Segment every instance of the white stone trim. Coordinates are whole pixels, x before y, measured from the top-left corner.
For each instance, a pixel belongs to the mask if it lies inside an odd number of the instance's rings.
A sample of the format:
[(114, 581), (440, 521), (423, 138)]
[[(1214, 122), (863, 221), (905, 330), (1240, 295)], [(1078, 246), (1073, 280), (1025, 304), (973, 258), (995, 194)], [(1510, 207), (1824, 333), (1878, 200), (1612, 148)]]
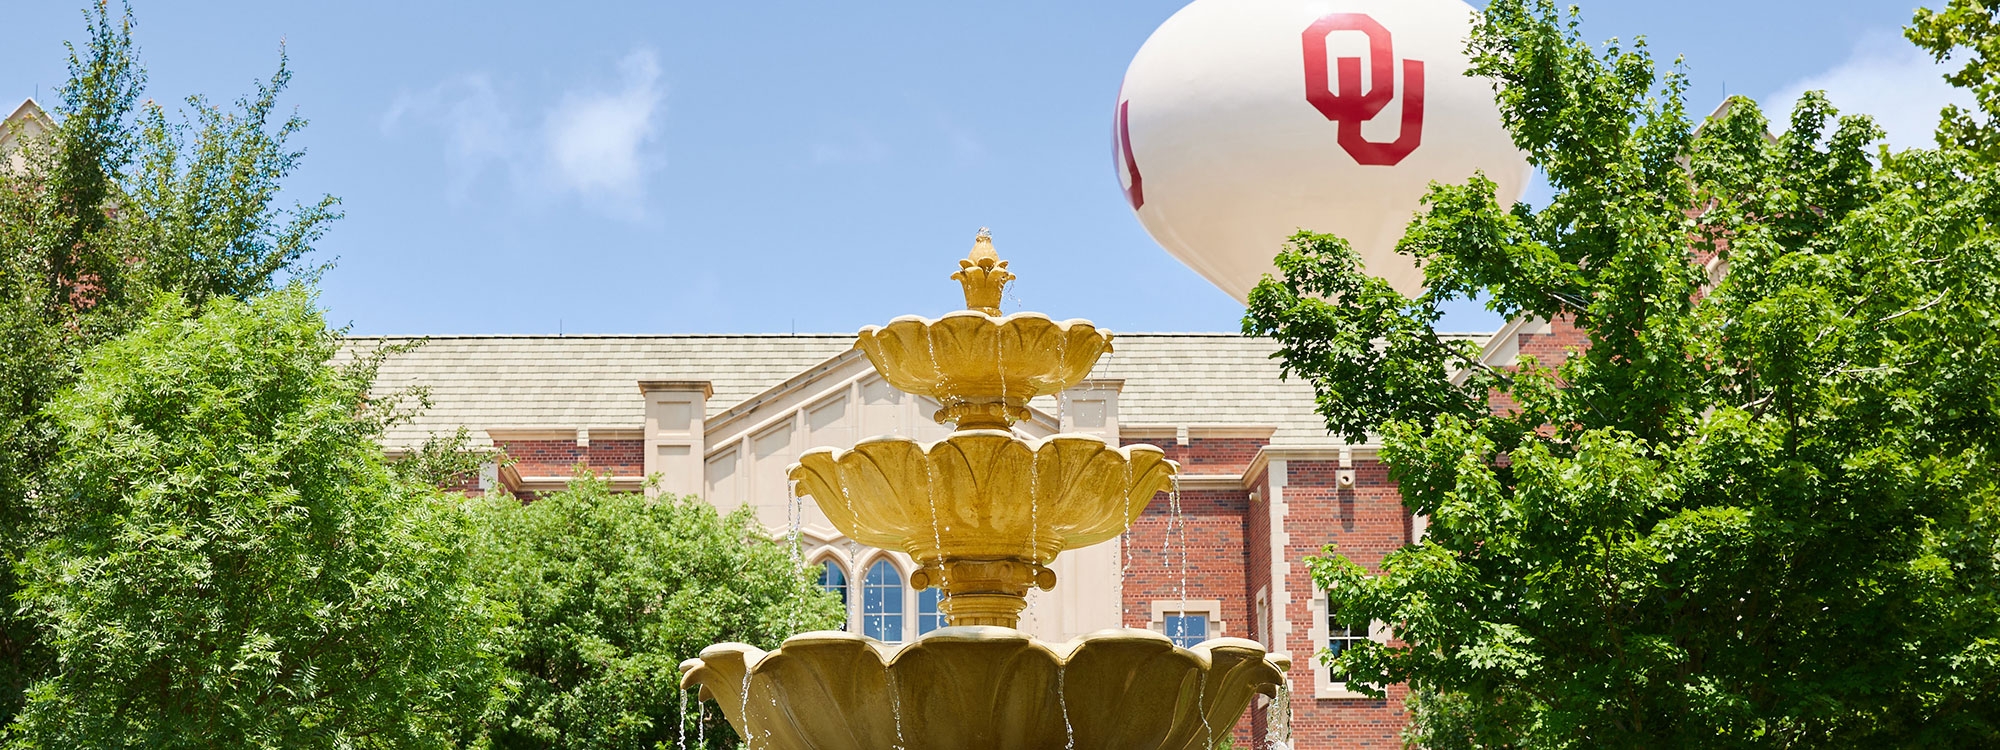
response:
[(1268, 652), (1273, 650), (1271, 635), (1272, 620), (1268, 585), (1259, 588), (1253, 599), (1252, 622), (1250, 626), (1253, 639), (1258, 641)]
[[(1246, 473), (1246, 479), (1252, 482), (1257, 475), (1255, 464), (1262, 461), (1269, 493), (1266, 504), (1268, 514), (1270, 575), (1269, 590), (1270, 626), (1267, 635), (1271, 640), (1271, 652), (1276, 653), (1289, 653), (1289, 639), (1291, 632), (1291, 616), (1290, 607), (1293, 600), (1287, 584), (1287, 579), (1291, 569), (1286, 551), (1289, 544), (1289, 535), (1286, 528), (1288, 511), (1284, 490), (1288, 483), (1288, 462), (1283, 458), (1271, 458), (1267, 447), (1253, 461), (1253, 468)], [(1290, 685), (1294, 694), (1299, 693), (1298, 686)]]
[[(1347, 682), (1333, 682), (1331, 669), (1319, 658), (1330, 638), (1328, 610), (1329, 604), (1324, 592), (1316, 586), (1312, 600), (1313, 621), (1309, 632), (1313, 646), (1310, 658), (1314, 679), (1313, 695), (1317, 699), (1374, 699), (1363, 693), (1349, 689)], [(1389, 628), (1382, 622), (1370, 622), (1369, 639), (1385, 645), (1389, 639)]]
[(1180, 474), (1175, 476), (1180, 488), (1185, 491), (1196, 490), (1242, 491), (1243, 479), (1237, 474)]

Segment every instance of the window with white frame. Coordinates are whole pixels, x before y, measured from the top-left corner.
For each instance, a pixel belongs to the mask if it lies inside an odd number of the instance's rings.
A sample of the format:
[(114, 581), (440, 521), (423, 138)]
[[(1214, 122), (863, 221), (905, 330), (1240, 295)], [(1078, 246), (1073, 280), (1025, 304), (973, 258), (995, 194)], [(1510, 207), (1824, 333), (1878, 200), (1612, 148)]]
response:
[[(1345, 623), (1331, 606), (1324, 592), (1315, 590), (1312, 602), (1313, 617), (1311, 621), (1310, 636), (1313, 643), (1334, 655), (1344, 653), (1364, 641), (1386, 642), (1388, 631), (1376, 623)], [(1316, 654), (1311, 661), (1314, 675), (1315, 696), (1324, 699), (1356, 699), (1368, 697), (1350, 684), (1349, 677), (1335, 666), (1330, 665)]]
[(1167, 636), (1178, 646), (1190, 647), (1201, 642), (1224, 636), (1224, 624), (1220, 617), (1222, 603), (1218, 600), (1156, 600), (1152, 602), (1150, 628)]
[(894, 643), (903, 641), (904, 623), (904, 588), (901, 574), (889, 559), (879, 559), (870, 566), (864, 579), (862, 618), (864, 635), (885, 642)]
[[(1343, 623), (1336, 612), (1330, 612), (1327, 621), (1328, 637), (1326, 643), (1326, 648), (1332, 657), (1337, 657), (1356, 645), (1370, 640), (1370, 628), (1366, 623), (1358, 626)], [(1330, 667), (1329, 679), (1333, 682), (1344, 684), (1349, 682), (1348, 676), (1338, 666)]]
[(1190, 648), (1208, 638), (1208, 612), (1169, 612), (1164, 615), (1164, 632), (1176, 645), (1186, 648)]
[(941, 593), (939, 588), (934, 586), (923, 590), (918, 594), (918, 601), (917, 634), (921, 635), (945, 626), (947, 621), (940, 609)]

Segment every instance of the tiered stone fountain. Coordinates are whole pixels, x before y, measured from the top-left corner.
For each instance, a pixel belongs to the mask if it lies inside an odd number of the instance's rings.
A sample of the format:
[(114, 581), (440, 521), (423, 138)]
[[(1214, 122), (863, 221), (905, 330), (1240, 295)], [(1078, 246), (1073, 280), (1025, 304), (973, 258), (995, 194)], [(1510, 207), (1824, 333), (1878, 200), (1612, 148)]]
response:
[(1171, 480), (1179, 467), (1152, 445), (1114, 446), (1095, 436), (1064, 434), (1037, 441), (1016, 437), (1010, 426), (1027, 417), (1030, 398), (1057, 394), (1086, 377), (1099, 357), (1111, 351), (1112, 335), (1083, 320), (1056, 321), (1037, 313), (1000, 314), (1002, 287), (1014, 278), (983, 230), (954, 278), (963, 284), (967, 308), (935, 320), (909, 316), (860, 331), (856, 344), (891, 385), (939, 401), (938, 422), (957, 424), (950, 437), (928, 445), (903, 437), (870, 438), (847, 450), (820, 448), (805, 453), (789, 474), (843, 533), (862, 544), (905, 551), (923, 567), (910, 578), (914, 587), (942, 589), (940, 608), (950, 624), (904, 644), (889, 644), (842, 631), (809, 632), (790, 637), (773, 653), (738, 643), (717, 644), (681, 665), (684, 686), (701, 686), (700, 698), (715, 701), (751, 748), (850, 750), (980, 748), (1207, 749), (1229, 733), (1255, 694), (1275, 695), (1290, 661), (1248, 640), (1222, 637), (1183, 649), (1158, 632), (1134, 629), (1107, 629), (1062, 643), (1045, 643), (1015, 629), (1030, 586), (1051, 590), (1056, 576), (1047, 566), (1062, 552), (1117, 538)]

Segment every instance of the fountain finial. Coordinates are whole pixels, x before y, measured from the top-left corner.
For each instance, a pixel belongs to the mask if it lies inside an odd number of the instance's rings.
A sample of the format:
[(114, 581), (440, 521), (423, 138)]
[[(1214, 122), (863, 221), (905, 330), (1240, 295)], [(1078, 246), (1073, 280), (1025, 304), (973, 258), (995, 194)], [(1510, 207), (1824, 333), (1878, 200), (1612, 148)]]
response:
[(967, 309), (978, 311), (996, 317), (1000, 315), (1000, 302), (1005, 285), (1017, 277), (1007, 269), (1008, 262), (999, 258), (992, 244), (990, 228), (981, 227), (967, 258), (959, 261), (960, 269), (950, 277), (962, 283)]

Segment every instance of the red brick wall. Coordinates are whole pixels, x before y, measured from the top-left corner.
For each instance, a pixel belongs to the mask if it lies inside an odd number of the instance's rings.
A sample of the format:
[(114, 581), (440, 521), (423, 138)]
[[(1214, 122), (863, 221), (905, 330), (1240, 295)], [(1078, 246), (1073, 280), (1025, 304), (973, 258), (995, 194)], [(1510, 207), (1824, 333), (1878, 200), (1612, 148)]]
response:
[[(1256, 499), (1249, 503), (1246, 515), (1246, 587), (1243, 600), (1248, 603), (1254, 620), (1256, 595), (1260, 588), (1268, 588), (1271, 577), (1271, 539), (1269, 474), (1267, 470), (1259, 473), (1252, 483)], [(1266, 748), (1267, 714), (1256, 705), (1260, 699), (1253, 699), (1250, 714), (1250, 748)], [(1271, 623), (1250, 622), (1243, 636), (1265, 643), (1267, 650), (1272, 650), (1269, 643)], [(1275, 592), (1266, 592), (1272, 617), (1282, 616), (1282, 603), (1275, 601)]]
[[(1526, 333), (1516, 334), (1520, 361), (1534, 359), (1541, 367), (1553, 369), (1558, 366), (1574, 353), (1588, 348), (1590, 342), (1587, 335), (1575, 327), (1572, 316), (1564, 315), (1549, 321), (1547, 332), (1535, 334)], [(1512, 412), (1517, 404), (1510, 397), (1495, 391), (1488, 394), (1488, 406), (1494, 413), (1501, 414)], [(1515, 364), (1500, 368), (1504, 370), (1514, 370)]]
[[(1262, 447), (1268, 444), (1268, 440), (1261, 438), (1212, 438), (1192, 437), (1184, 447), (1171, 439), (1154, 444), (1166, 453), (1166, 457), (1180, 463), (1182, 473), (1193, 475), (1212, 475), (1225, 474), (1241, 476)], [(1122, 444), (1127, 445), (1146, 441), (1124, 440)]]
[(594, 473), (623, 477), (644, 476), (644, 441), (637, 439), (593, 439), (588, 447), (579, 447), (573, 439), (549, 440), (497, 440), (496, 445), (514, 461), (514, 470), (522, 476), (568, 476), (581, 461)]
[(1589, 340), (1586, 334), (1575, 327), (1572, 316), (1562, 315), (1550, 321), (1546, 332), (1534, 334), (1518, 334), (1519, 355), (1522, 359), (1534, 358), (1544, 367), (1554, 368), (1568, 358), (1572, 352), (1580, 351), (1588, 347)]
[(1291, 626), (1285, 649), (1295, 658), (1291, 671), (1294, 749), (1325, 750), (1359, 748), (1402, 748), (1400, 733), (1407, 719), (1403, 706), (1406, 687), (1392, 686), (1386, 699), (1318, 699), (1314, 697), (1314, 661), (1323, 645), (1312, 640), (1316, 617), (1312, 605), (1315, 588), (1304, 557), (1319, 555), (1327, 543), (1339, 544), (1338, 552), (1373, 570), (1386, 554), (1408, 543), (1409, 517), (1384, 465), (1375, 461), (1355, 461), (1355, 488), (1337, 489), (1337, 461), (1288, 461), (1284, 499), (1288, 506), (1284, 529), (1290, 536), (1284, 553), (1292, 566), (1286, 580), (1291, 597), (1284, 609)]
[[(1186, 542), (1183, 549), (1181, 527), (1172, 521), (1169, 493), (1158, 493), (1139, 519), (1135, 520), (1126, 536), (1128, 569), (1123, 584), (1123, 609), (1127, 627), (1149, 628), (1153, 601), (1179, 601), (1184, 580), (1186, 600), (1221, 600), (1220, 618), (1225, 624), (1222, 636), (1249, 637), (1250, 603), (1242, 594), (1245, 586), (1245, 517), (1248, 504), (1246, 491), (1189, 490), (1181, 492), (1180, 503)], [(1249, 743), (1251, 728), (1247, 720), (1239, 720), (1235, 732), (1238, 742)], [(1181, 574), (1185, 549), (1185, 577)]]
[(481, 494), (479, 471), (472, 471), (463, 473), (440, 484), (440, 489), (449, 492), (453, 492), (468, 496)]

